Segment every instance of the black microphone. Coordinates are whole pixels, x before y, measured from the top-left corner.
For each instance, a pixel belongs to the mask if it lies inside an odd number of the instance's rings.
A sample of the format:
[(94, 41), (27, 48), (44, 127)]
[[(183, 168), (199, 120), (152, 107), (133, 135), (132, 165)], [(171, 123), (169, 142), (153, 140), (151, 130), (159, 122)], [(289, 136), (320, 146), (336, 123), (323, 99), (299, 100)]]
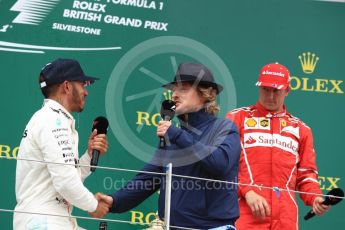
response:
[[(97, 134), (107, 134), (108, 125), (109, 125), (107, 118), (106, 118), (102, 116), (98, 116), (93, 122), (92, 131), (95, 129), (97, 129)], [(99, 154), (100, 154), (99, 150), (94, 149), (92, 150), (92, 154), (91, 163), (90, 161), (91, 169), (90, 167), (91, 172), (93, 172), (97, 169), (94, 167), (91, 166), (97, 166), (98, 164)]]
[(99, 226), (99, 230), (107, 230), (107, 222), (101, 221), (103, 222), (100, 222)]
[[(165, 100), (162, 102), (160, 114), (164, 121), (169, 121), (173, 118), (175, 114), (176, 104), (174, 101), (170, 100)], [(164, 137), (160, 137), (160, 148), (162, 148), (166, 146), (165, 138)]]
[[(337, 196), (335, 197), (331, 197), (327, 196), (323, 202), (322, 203), (322, 204), (327, 205), (335, 205), (341, 201), (342, 201), (342, 198), (344, 198), (344, 193), (342, 189), (338, 188), (335, 188), (326, 194), (332, 196)], [(313, 210), (311, 210), (305, 215), (304, 219), (307, 220), (315, 216), (315, 212), (314, 214)]]

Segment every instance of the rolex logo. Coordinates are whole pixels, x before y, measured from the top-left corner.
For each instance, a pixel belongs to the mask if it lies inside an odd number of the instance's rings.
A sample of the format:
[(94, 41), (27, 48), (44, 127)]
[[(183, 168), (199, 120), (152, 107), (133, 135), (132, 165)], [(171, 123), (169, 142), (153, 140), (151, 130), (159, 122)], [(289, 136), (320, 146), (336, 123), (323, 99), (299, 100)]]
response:
[[(313, 76), (312, 77), (302, 76), (301, 77), (297, 76), (291, 76), (291, 82), (290, 86), (292, 90), (297, 90), (313, 92), (327, 93), (334, 94), (334, 93), (339, 94), (344, 94), (344, 79), (333, 79), (324, 76), (321, 78)], [(315, 53), (308, 52), (304, 52), (298, 57), (304, 73), (308, 74), (312, 74), (315, 70), (315, 68), (320, 58), (316, 56)]]
[(300, 61), (302, 68), (303, 72), (307, 74), (310, 74), (314, 72), (316, 65), (319, 59), (313, 52), (311, 55), (311, 52), (306, 52), (308, 53), (304, 53), (298, 57), (300, 60)]
[(165, 100), (172, 100), (172, 91), (170, 90), (168, 90), (163, 93)]

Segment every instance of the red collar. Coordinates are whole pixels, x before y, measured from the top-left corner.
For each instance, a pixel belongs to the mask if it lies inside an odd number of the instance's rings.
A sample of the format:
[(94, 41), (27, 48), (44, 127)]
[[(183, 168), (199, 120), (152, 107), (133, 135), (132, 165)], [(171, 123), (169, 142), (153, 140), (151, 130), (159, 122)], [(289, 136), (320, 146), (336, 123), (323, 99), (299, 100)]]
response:
[(268, 118), (275, 117), (281, 117), (285, 116), (287, 112), (286, 113), (286, 108), (284, 104), (283, 106), (283, 110), (279, 112), (272, 112), (264, 108), (263, 104), (262, 106), (258, 101), (256, 104), (257, 110), (258, 108), (259, 113)]

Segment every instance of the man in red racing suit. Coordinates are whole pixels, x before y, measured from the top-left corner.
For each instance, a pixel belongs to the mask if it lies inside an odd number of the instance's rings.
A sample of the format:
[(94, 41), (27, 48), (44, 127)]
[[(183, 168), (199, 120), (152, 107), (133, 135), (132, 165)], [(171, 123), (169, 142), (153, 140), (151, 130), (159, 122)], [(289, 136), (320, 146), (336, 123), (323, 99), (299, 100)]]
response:
[(290, 91), (289, 82), (289, 73), (286, 67), (276, 63), (264, 66), (261, 71), (258, 83), (259, 88), (259, 101), (253, 106), (235, 109), (225, 116), (236, 124), (240, 133), (242, 148), (239, 173), (239, 193), (240, 217), (236, 223), (236, 228), (240, 230), (247, 229), (286, 229), (291, 230), (298, 229), (298, 208), (294, 190), (310, 193), (314, 194), (299, 194), (306, 205), (312, 206), (315, 213), (321, 215), (328, 210), (328, 206), (322, 205), (323, 200), (317, 179), (318, 177), (311, 129), (299, 119), (287, 112), (283, 101)]

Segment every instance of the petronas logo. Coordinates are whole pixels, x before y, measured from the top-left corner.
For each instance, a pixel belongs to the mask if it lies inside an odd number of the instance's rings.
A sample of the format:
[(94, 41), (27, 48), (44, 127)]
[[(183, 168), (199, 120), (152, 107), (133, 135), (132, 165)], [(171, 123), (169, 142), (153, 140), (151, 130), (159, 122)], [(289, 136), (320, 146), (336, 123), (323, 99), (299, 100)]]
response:
[(314, 72), (316, 65), (319, 60), (319, 57), (316, 56), (315, 53), (308, 52), (306, 53), (302, 53), (299, 57), (303, 72), (307, 74), (312, 74)]
[(13, 20), (13, 23), (24, 24), (35, 25), (39, 25), (60, 1), (61, 0), (18, 0), (12, 7), (10, 10), (20, 12), (18, 16)]

